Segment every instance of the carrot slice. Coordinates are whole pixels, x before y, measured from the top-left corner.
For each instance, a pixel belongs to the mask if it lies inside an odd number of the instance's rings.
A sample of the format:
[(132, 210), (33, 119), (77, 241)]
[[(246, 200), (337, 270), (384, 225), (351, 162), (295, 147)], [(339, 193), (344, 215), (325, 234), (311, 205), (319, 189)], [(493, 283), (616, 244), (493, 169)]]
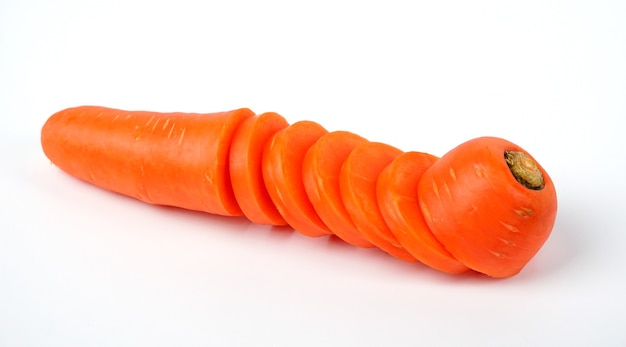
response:
[(308, 197), (318, 215), (335, 235), (350, 244), (360, 247), (375, 247), (356, 228), (343, 203), (339, 183), (339, 178), (342, 165), (347, 157), (357, 145), (368, 141), (364, 137), (345, 131), (335, 131), (322, 136), (308, 151), (305, 157), (303, 165), (303, 180)]
[(332, 233), (316, 213), (306, 193), (303, 181), (302, 165), (307, 151), (319, 138), (329, 132), (315, 122), (307, 121), (299, 121), (277, 132), (265, 146), (262, 159), (263, 175), (264, 181), (272, 200), (287, 223), (304, 235), (315, 237), (327, 235)]
[(417, 260), (402, 247), (397, 239), (389, 229), (378, 207), (376, 189), (378, 177), (384, 168), (392, 162), (402, 151), (386, 144), (375, 142), (367, 142), (359, 145), (349, 154), (342, 167), (340, 174), (340, 188), (343, 201), (348, 212), (357, 228), (370, 242), (391, 255), (402, 260), (413, 262)]
[[(418, 199), (427, 224), (435, 236), (455, 258), (470, 268), (493, 277), (501, 278), (516, 275), (538, 251), (549, 236), (555, 220), (557, 207), (556, 194), (552, 181), (543, 168), (523, 149), (509, 141), (492, 137), (484, 137), (465, 142), (449, 152), (430, 167), (423, 175), (418, 185)], [(519, 154), (521, 166), (514, 166), (524, 174), (533, 173), (525, 178), (516, 177), (507, 163), (508, 154)]]
[(263, 114), (245, 119), (238, 128), (233, 137), (230, 152), (230, 175), (235, 196), (244, 215), (251, 221), (258, 224), (281, 225), (287, 224), (272, 201), (264, 183), (262, 173), (262, 154), (265, 143), (278, 131), (285, 128), (290, 124), (281, 116), (273, 112), (263, 113)]
[(152, 204), (168, 205), (217, 214), (231, 216), (242, 214), (235, 198), (230, 180), (228, 161), (231, 138), (240, 122), (254, 114), (248, 109), (208, 114), (186, 113), (162, 113), (139, 111), (132, 112), (100, 107), (85, 106), (61, 111), (51, 116), (42, 128), (41, 139), (44, 152), (53, 163), (71, 175), (108, 190), (133, 197)]
[(404, 248), (422, 263), (440, 271), (455, 274), (464, 272), (469, 269), (453, 257), (434, 236), (426, 224), (418, 202), (417, 191), (418, 182), (424, 172), (437, 161), (437, 157), (429, 154), (418, 152), (406, 152), (396, 157), (380, 174), (377, 184), (377, 195), (379, 208), (388, 226)]

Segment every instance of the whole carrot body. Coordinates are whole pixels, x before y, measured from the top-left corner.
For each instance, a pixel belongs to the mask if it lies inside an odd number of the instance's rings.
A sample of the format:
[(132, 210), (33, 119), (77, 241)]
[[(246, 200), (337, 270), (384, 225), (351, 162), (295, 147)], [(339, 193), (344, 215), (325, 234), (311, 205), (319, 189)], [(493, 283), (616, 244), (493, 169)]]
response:
[(435, 269), (454, 274), (471, 269), (493, 277), (509, 277), (519, 272), (541, 248), (552, 230), (557, 211), (556, 192), (552, 181), (543, 168), (522, 148), (503, 139), (488, 137), (475, 139), (460, 145), (440, 158), (425, 153), (405, 152), (385, 144), (373, 142), (347, 131), (329, 132), (316, 122), (302, 121), (290, 125), (283, 117), (275, 113), (255, 114), (247, 108), (217, 113), (164, 113), (120, 110), (93, 106), (83, 106), (63, 110), (51, 116), (42, 128), (41, 140), (44, 153), (54, 164), (71, 175), (100, 187), (153, 204), (173, 206), (227, 216), (243, 215), (255, 223), (290, 226), (308, 236), (315, 237), (334, 235), (357, 247), (377, 247), (395, 257), (408, 262), (420, 261)]

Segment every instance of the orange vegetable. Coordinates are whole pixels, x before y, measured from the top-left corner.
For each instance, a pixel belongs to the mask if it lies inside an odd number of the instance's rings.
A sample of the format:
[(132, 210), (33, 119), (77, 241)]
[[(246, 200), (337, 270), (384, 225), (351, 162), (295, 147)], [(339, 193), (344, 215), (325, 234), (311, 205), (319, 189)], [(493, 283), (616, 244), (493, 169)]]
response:
[(478, 138), (460, 145), (440, 158), (424, 153), (402, 151), (389, 145), (375, 142), (345, 131), (329, 132), (316, 122), (302, 121), (290, 125), (283, 117), (275, 113), (256, 115), (248, 109), (206, 114), (128, 111), (92, 106), (65, 109), (52, 115), (42, 127), (41, 140), (43, 151), (54, 164), (71, 175), (103, 188), (153, 204), (167, 205), (229, 216), (244, 215), (256, 224), (289, 225), (305, 235), (316, 237), (334, 234), (349, 243), (361, 247), (377, 247), (399, 259), (410, 262), (420, 261), (434, 269), (453, 274), (474, 270), (493, 277), (508, 277), (516, 274), (532, 259), (546, 241), (553, 227), (557, 210), (556, 192), (552, 181), (543, 168), (523, 149), (505, 140), (491, 137)]

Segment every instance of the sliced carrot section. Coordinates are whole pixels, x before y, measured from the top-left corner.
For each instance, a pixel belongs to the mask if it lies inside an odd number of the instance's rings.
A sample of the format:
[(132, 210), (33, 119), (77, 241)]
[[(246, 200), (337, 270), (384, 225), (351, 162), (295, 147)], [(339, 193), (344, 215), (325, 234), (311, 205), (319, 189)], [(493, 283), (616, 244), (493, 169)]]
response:
[(302, 170), (304, 158), (308, 150), (319, 138), (329, 132), (320, 125), (310, 121), (299, 121), (277, 132), (266, 145), (264, 149), (262, 163), (264, 181), (273, 202), (287, 223), (304, 235), (315, 237), (327, 235), (332, 233), (317, 214), (307, 196), (302, 178), (303, 174)]
[(415, 258), (401, 246), (394, 234), (390, 231), (380, 211), (377, 201), (377, 183), (378, 177), (384, 168), (392, 162), (402, 151), (386, 144), (375, 142), (367, 142), (359, 145), (349, 154), (342, 167), (340, 174), (340, 186), (341, 194), (345, 207), (358, 230), (373, 244), (396, 258), (415, 263)]
[(342, 165), (347, 157), (357, 145), (368, 141), (364, 137), (345, 131), (335, 131), (322, 136), (308, 151), (305, 157), (303, 165), (303, 179), (306, 192), (316, 212), (332, 232), (340, 238), (350, 244), (361, 247), (375, 247), (356, 228), (343, 203), (339, 183), (339, 178)]
[(426, 224), (418, 202), (417, 193), (418, 182), (424, 172), (437, 161), (437, 157), (429, 154), (417, 152), (406, 152), (398, 156), (383, 170), (378, 179), (377, 186), (377, 192), (378, 204), (385, 221), (402, 246), (417, 259), (424, 264), (441, 271), (454, 274), (465, 272), (469, 269), (453, 257), (434, 236)]
[(41, 139), (44, 152), (58, 167), (76, 177), (108, 190), (133, 197), (149, 203), (174, 206), (217, 214), (231, 216), (242, 214), (234, 195), (230, 178), (228, 162), (230, 143), (236, 128), (245, 119), (255, 114), (248, 109), (206, 114), (188, 113), (162, 113), (142, 111), (128, 111), (92, 106), (85, 106), (63, 110), (51, 116), (42, 128)]
[(230, 174), (235, 197), (244, 215), (251, 221), (258, 224), (281, 225), (287, 224), (272, 201), (263, 181), (262, 170), (262, 154), (265, 143), (278, 131), (286, 128), (289, 124), (281, 115), (271, 112), (244, 119), (233, 136), (230, 152)]
[[(557, 203), (554, 185), (544, 169), (522, 148), (506, 140), (490, 137), (484, 137), (465, 142), (453, 149), (432, 165), (422, 176), (418, 185), (418, 199), (427, 224), (435, 236), (455, 258), (470, 268), (493, 277), (501, 278), (516, 275), (538, 251), (549, 236), (556, 217)], [(514, 153), (522, 157), (522, 171), (539, 173), (532, 178), (539, 178), (538, 185), (530, 181), (522, 183), (520, 177), (515, 177), (507, 162), (507, 153)]]

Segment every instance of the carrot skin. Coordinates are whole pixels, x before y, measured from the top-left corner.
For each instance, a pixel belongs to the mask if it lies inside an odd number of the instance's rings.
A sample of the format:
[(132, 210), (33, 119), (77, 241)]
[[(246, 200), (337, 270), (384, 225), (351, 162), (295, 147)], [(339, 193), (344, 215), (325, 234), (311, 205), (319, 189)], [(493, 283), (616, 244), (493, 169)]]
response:
[(455, 258), (470, 268), (496, 278), (510, 277), (518, 273), (539, 250), (550, 234), (556, 217), (557, 205), (556, 193), (553, 182), (544, 169), (539, 165), (545, 183), (543, 189), (537, 190), (529, 189), (517, 182), (504, 160), (504, 153), (511, 150), (522, 152), (532, 158), (526, 151), (509, 141), (492, 137), (484, 137), (465, 142), (449, 152), (436, 162), (423, 174), (418, 186), (419, 203), (428, 226), (435, 236)]
[(417, 152), (405, 152), (394, 159), (381, 173), (377, 182), (377, 191), (378, 205), (387, 224), (404, 248), (422, 263), (440, 271), (453, 274), (463, 273), (470, 269), (455, 259), (435, 237), (427, 226), (419, 206), (417, 194), (418, 183), (423, 173), (439, 159), (429, 154)]
[(358, 247), (368, 248), (375, 247), (356, 228), (344, 205), (341, 195), (339, 180), (340, 173), (343, 163), (355, 147), (362, 143), (368, 142), (365, 138), (345, 131), (335, 131), (322, 136), (308, 151), (305, 157), (303, 165), (303, 180), (307, 194), (316, 212), (333, 233), (346, 242)]
[(270, 112), (247, 118), (241, 123), (233, 137), (230, 153), (230, 174), (235, 197), (244, 215), (251, 221), (258, 224), (278, 225), (282, 226), (287, 224), (272, 201), (263, 180), (262, 167), (262, 154), (265, 143), (278, 131), (286, 128), (289, 124), (283, 117), (275, 113)]
[(52, 115), (42, 128), (41, 141), (44, 152), (54, 164), (71, 175), (105, 189), (136, 198), (148, 203), (174, 206), (221, 215), (234, 216), (242, 214), (235, 198), (230, 180), (228, 161), (231, 138), (238, 124), (254, 113), (248, 109), (208, 114), (186, 113), (163, 113), (139, 111), (132, 112), (95, 106), (84, 106), (64, 110)]

